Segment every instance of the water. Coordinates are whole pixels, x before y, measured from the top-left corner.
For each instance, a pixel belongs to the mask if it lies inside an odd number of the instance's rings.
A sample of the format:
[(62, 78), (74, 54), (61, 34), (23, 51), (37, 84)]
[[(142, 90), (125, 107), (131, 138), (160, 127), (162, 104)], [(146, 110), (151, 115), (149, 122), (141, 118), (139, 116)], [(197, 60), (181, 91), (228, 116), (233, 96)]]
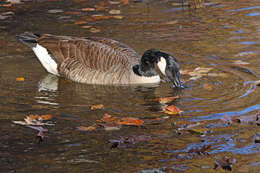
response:
[[(260, 88), (254, 83), (260, 79), (259, 45), (260, 41), (259, 28), (259, 2), (255, 0), (248, 2), (243, 0), (230, 2), (222, 1), (207, 3), (205, 8), (193, 10), (172, 5), (172, 1), (146, 1), (137, 3), (131, 2), (127, 5), (111, 5), (105, 6), (105, 11), (81, 12), (80, 8), (93, 7), (102, 1), (46, 1), (42, 0), (18, 4), (11, 7), (0, 7), (0, 15), (4, 12), (14, 12), (6, 20), (0, 20), (0, 122), (1, 129), (0, 156), (0, 172), (122, 172), (188, 171), (200, 171), (213, 172), (215, 157), (220, 158), (224, 155), (233, 156), (238, 161), (232, 168), (237, 172), (259, 172), (259, 145), (254, 143), (253, 137), (260, 129), (257, 125), (249, 124), (235, 124), (224, 126), (220, 120), (223, 115), (232, 117), (239, 115), (245, 116), (255, 114), (260, 108)], [(150, 48), (157, 48), (174, 55), (180, 62), (182, 70), (192, 72), (196, 67), (212, 68), (209, 73), (195, 80), (189, 80), (192, 76), (183, 73), (182, 78), (185, 83), (186, 89), (179, 91), (174, 90), (169, 84), (165, 84), (145, 86), (96, 86), (73, 83), (48, 74), (41, 66), (30, 49), (18, 42), (14, 36), (25, 31), (62, 35), (83, 36), (99, 36), (115, 39), (127, 44), (136, 50), (140, 54)], [(117, 131), (107, 131), (100, 129), (93, 132), (82, 132), (77, 130), (77, 126), (90, 126), (107, 113), (119, 117), (135, 117), (143, 119), (166, 116), (162, 111), (163, 106), (173, 104), (184, 111), (182, 115), (168, 119), (161, 123), (149, 124), (142, 127), (124, 127)], [(35, 138), (37, 132), (32, 129), (13, 124), (13, 120), (21, 120), (29, 114), (53, 114), (56, 125), (48, 128), (47, 136), (42, 143), (38, 144)], [(177, 134), (173, 123), (178, 121), (199, 122), (208, 125), (213, 124), (212, 131), (204, 136), (189, 133)], [(141, 141), (129, 146), (111, 149), (110, 140), (117, 140), (125, 137), (144, 135), (151, 137), (149, 141)], [(124, 19), (90, 20), (88, 16), (95, 14), (103, 14), (107, 16), (110, 9), (119, 9)], [(197, 155), (188, 152), (192, 148), (211, 144), (208, 155)], [(177, 95), (181, 98), (167, 104), (161, 104), (150, 100), (157, 98)], [(105, 110), (90, 111), (90, 105), (105, 104)], [(101, 31), (93, 34), (89, 29), (81, 26), (91, 26)], [(74, 22), (86, 19), (86, 24), (78, 25)], [(17, 77), (24, 77), (24, 82), (15, 81)]]

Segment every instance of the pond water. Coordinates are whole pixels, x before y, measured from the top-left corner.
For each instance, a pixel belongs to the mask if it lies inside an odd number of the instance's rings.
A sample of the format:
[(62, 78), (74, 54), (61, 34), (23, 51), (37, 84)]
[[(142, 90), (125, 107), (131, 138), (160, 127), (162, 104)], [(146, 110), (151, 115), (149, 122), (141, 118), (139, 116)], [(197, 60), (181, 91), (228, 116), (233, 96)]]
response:
[[(223, 122), (223, 117), (246, 116), (256, 114), (260, 108), (260, 88), (257, 84), (260, 79), (260, 4), (259, 0), (213, 1), (205, 3), (203, 8), (191, 9), (172, 0), (150, 1), (124, 1), (125, 5), (116, 1), (66, 0), (33, 0), (9, 6), (5, 3), (0, 3), (0, 68), (0, 172), (138, 172), (200, 172), (215, 172), (214, 165), (216, 158), (222, 159), (223, 155), (234, 159), (234, 163), (232, 169), (236, 172), (260, 172), (260, 144), (254, 142), (254, 135), (260, 131), (260, 127), (253, 123), (237, 123), (227, 124)], [(180, 91), (172, 88), (169, 83), (149, 86), (106, 86), (77, 84), (48, 74), (42, 67), (31, 50), (17, 41), (14, 36), (26, 31), (61, 35), (82, 36), (100, 36), (114, 39), (127, 44), (136, 50), (140, 55), (149, 48), (158, 48), (173, 55), (181, 62), (182, 76), (186, 88)], [(80, 126), (90, 126), (98, 120), (102, 119), (105, 113), (118, 117), (133, 117), (146, 120), (161, 117), (165, 118), (164, 122), (147, 123), (140, 127), (124, 126), (119, 130), (107, 131), (101, 128), (88, 132), (76, 130)], [(17, 125), (11, 122), (21, 120), (30, 114), (52, 114), (55, 125), (49, 127), (43, 142), (38, 143), (36, 139), (37, 131), (23, 126)], [(201, 123), (197, 128), (197, 132), (206, 129), (207, 134), (192, 133), (188, 130), (179, 131), (176, 125), (184, 123), (189, 124)], [(167, 117), (162, 108), (173, 104), (183, 111), (180, 115)], [(179, 95), (179, 98), (169, 103), (157, 103), (154, 99)], [(115, 148), (109, 141), (130, 138), (134, 140)], [(104, 109), (98, 110), (91, 110), (90, 105), (104, 104)], [(194, 152), (190, 149), (195, 150), (204, 146), (211, 146), (206, 152)], [(104, 16), (118, 16), (110, 18), (90, 16), (100, 14)], [(81, 8), (95, 8), (94, 12), (88, 9), (82, 12)], [(25, 81), (16, 81), (17, 77), (23, 77)], [(216, 168), (221, 172), (223, 168)], [(114, 9), (119, 11), (110, 12)]]

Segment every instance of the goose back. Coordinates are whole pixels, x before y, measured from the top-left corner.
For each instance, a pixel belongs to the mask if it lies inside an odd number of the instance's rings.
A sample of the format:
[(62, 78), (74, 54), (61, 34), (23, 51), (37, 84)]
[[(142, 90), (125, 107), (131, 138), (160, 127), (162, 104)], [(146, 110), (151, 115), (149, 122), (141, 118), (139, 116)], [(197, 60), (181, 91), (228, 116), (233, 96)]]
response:
[(105, 38), (93, 37), (79, 38), (75, 37), (61, 36), (57, 36), (46, 34), (38, 38), (37, 41), (38, 44), (46, 48), (53, 59), (54, 59), (58, 66), (59, 75), (74, 81), (83, 83), (102, 84), (126, 84), (131, 83), (131, 79), (133, 75), (132, 67), (140, 62), (140, 56), (131, 48), (124, 44), (114, 40)]

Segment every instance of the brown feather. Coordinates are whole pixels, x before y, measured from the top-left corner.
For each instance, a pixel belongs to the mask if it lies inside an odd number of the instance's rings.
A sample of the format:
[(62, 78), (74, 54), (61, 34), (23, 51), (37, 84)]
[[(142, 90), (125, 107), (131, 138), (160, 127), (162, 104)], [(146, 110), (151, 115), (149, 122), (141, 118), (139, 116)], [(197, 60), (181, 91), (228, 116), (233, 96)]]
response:
[(37, 41), (40, 45), (46, 48), (58, 64), (58, 70), (60, 75), (71, 80), (78, 82), (85, 83), (108, 84), (126, 84), (131, 83), (132, 67), (139, 63), (140, 56), (133, 50), (126, 45), (117, 41), (110, 39), (94, 37), (85, 38), (81, 38), (64, 36), (57, 36), (46, 34), (40, 37)]

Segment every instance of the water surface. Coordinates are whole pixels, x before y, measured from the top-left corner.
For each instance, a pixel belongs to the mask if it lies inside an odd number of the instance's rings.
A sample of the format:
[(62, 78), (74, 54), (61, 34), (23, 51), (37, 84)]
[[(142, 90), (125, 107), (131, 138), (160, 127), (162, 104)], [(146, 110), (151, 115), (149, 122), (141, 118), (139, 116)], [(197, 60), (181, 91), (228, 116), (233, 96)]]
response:
[[(87, 7), (94, 7), (102, 1), (72, 1), (68, 0), (58, 1), (30, 1), (8, 7), (0, 7), (0, 14), (7, 12), (14, 12), (8, 18), (0, 21), (0, 123), (1, 127), (0, 158), (0, 172), (132, 172), (181, 171), (185, 172), (198, 171), (213, 172), (215, 157), (220, 157), (224, 155), (233, 156), (237, 161), (233, 168), (238, 172), (259, 172), (259, 145), (254, 143), (253, 137), (260, 129), (257, 125), (247, 124), (233, 124), (229, 126), (218, 128), (212, 128), (212, 132), (203, 136), (187, 133), (181, 135), (177, 134), (173, 123), (181, 120), (204, 123), (208, 125), (217, 124), (223, 115), (232, 117), (239, 115), (245, 116), (255, 114), (260, 108), (260, 88), (254, 82), (260, 80), (260, 68), (259, 1), (218, 1), (205, 4), (205, 7), (194, 10), (171, 3), (175, 1), (157, 1), (131, 2), (127, 5), (106, 3), (104, 10), (91, 12), (83, 12), (79, 9)], [(49, 74), (43, 69), (30, 49), (17, 41), (14, 36), (26, 31), (61, 35), (82, 36), (99, 36), (115, 39), (127, 44), (136, 50), (140, 55), (149, 48), (158, 48), (173, 55), (180, 61), (182, 72), (182, 78), (185, 83), (186, 88), (180, 92), (172, 88), (169, 83), (165, 84), (145, 86), (99, 86), (78, 84), (58, 78)], [(174, 104), (184, 111), (181, 116), (176, 116), (168, 119), (163, 123), (146, 125), (142, 127), (124, 127), (117, 131), (98, 130), (93, 132), (82, 132), (75, 129), (79, 126), (90, 126), (107, 113), (119, 117), (134, 117), (144, 119), (167, 116), (161, 109), (169, 104)], [(56, 125), (50, 128), (46, 138), (40, 145), (35, 141), (36, 130), (13, 124), (12, 120), (21, 120), (29, 114), (53, 114)], [(132, 146), (112, 149), (108, 140), (141, 135), (151, 136), (150, 140), (136, 143)], [(124, 19), (89, 20), (89, 16), (96, 14), (102, 14), (108, 17), (110, 9), (119, 9)], [(198, 67), (211, 68), (209, 72), (199, 78), (193, 80), (185, 71), (191, 72)], [(211, 144), (212, 146), (207, 155), (190, 155), (189, 149)], [(167, 104), (162, 104), (150, 100), (157, 98), (179, 95), (179, 99)], [(104, 104), (106, 109), (94, 111), (90, 110), (90, 105)], [(79, 26), (74, 23), (83, 20), (88, 22)], [(15, 81), (17, 77), (24, 77), (24, 82)], [(99, 30), (91, 33), (91, 27)]]

